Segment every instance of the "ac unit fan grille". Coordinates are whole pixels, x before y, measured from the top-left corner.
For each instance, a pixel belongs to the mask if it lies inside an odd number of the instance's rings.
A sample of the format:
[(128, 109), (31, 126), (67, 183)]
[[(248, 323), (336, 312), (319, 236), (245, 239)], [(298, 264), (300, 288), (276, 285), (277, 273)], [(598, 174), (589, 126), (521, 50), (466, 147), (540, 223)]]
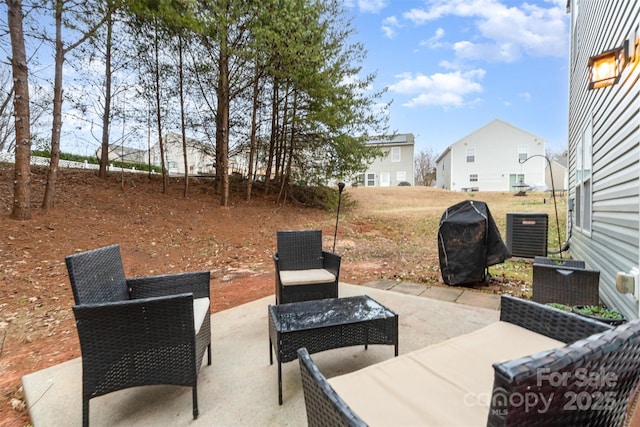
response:
[(513, 256), (517, 257), (532, 258), (536, 256), (547, 256), (548, 232), (548, 215), (545, 213), (507, 213), (507, 223), (506, 227), (507, 241), (507, 247)]

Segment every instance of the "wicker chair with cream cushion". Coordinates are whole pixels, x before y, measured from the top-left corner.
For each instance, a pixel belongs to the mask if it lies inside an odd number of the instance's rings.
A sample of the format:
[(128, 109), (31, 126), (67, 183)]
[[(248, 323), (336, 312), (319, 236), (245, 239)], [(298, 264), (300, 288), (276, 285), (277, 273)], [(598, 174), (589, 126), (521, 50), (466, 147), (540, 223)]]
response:
[(341, 256), (322, 250), (322, 230), (290, 230), (277, 232), (277, 252), (273, 256), (275, 266), (276, 304), (338, 297), (338, 284)]
[(89, 399), (131, 387), (160, 384), (192, 387), (194, 419), (198, 417), (197, 379), (205, 351), (208, 355), (207, 364), (211, 364), (210, 295), (210, 271), (205, 271), (130, 278), (125, 278), (119, 245), (113, 245), (67, 256), (65, 260), (76, 304), (73, 308), (82, 352), (82, 396), (83, 426), (89, 425)]

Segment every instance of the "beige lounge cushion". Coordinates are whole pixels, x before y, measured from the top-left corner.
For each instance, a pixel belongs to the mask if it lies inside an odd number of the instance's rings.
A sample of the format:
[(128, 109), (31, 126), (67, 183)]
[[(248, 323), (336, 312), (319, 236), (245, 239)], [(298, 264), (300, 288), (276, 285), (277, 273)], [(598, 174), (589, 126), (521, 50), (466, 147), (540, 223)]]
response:
[(196, 335), (197, 335), (202, 325), (206, 315), (210, 308), (210, 299), (207, 297), (203, 298), (198, 298), (193, 300), (194, 320), (194, 326)]
[(335, 281), (335, 275), (327, 270), (323, 269), (309, 269), (305, 270), (290, 270), (280, 271), (280, 279), (283, 286), (330, 283)]
[(358, 371), (329, 379), (329, 383), (351, 408), (370, 426), (461, 426), (486, 425), (488, 416), (494, 377), (493, 363), (514, 359), (564, 345), (558, 341), (506, 322), (497, 322), (481, 329), (365, 368)]

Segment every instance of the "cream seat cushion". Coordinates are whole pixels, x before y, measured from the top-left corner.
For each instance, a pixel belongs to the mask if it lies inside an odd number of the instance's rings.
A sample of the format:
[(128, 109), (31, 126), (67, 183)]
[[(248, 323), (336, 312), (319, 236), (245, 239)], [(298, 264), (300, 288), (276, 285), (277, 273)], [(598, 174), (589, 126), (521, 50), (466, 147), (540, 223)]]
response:
[(329, 379), (329, 383), (350, 407), (370, 426), (461, 426), (486, 425), (488, 416), (494, 377), (493, 363), (507, 361), (564, 345), (564, 343), (506, 322), (497, 322), (476, 331), (376, 364), (354, 372)]
[(335, 281), (335, 275), (327, 270), (323, 269), (309, 269), (305, 270), (288, 270), (280, 271), (280, 279), (283, 286), (330, 283)]
[(194, 322), (194, 326), (196, 335), (197, 335), (202, 325), (206, 315), (210, 308), (210, 299), (207, 297), (203, 298), (197, 298), (193, 300)]

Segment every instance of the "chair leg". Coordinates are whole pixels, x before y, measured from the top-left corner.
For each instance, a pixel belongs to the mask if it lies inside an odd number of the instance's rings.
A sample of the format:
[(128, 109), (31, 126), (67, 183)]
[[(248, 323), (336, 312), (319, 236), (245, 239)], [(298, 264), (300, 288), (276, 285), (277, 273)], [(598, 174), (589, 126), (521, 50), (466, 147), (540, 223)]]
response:
[(82, 410), (82, 423), (83, 427), (89, 427), (89, 401), (88, 399), (83, 397)]
[(199, 414), (197, 396), (197, 384), (195, 384), (192, 389), (193, 389), (193, 415), (194, 419), (197, 419)]
[(211, 342), (208, 346), (207, 354), (208, 356), (208, 365), (211, 365), (212, 361), (211, 348)]

